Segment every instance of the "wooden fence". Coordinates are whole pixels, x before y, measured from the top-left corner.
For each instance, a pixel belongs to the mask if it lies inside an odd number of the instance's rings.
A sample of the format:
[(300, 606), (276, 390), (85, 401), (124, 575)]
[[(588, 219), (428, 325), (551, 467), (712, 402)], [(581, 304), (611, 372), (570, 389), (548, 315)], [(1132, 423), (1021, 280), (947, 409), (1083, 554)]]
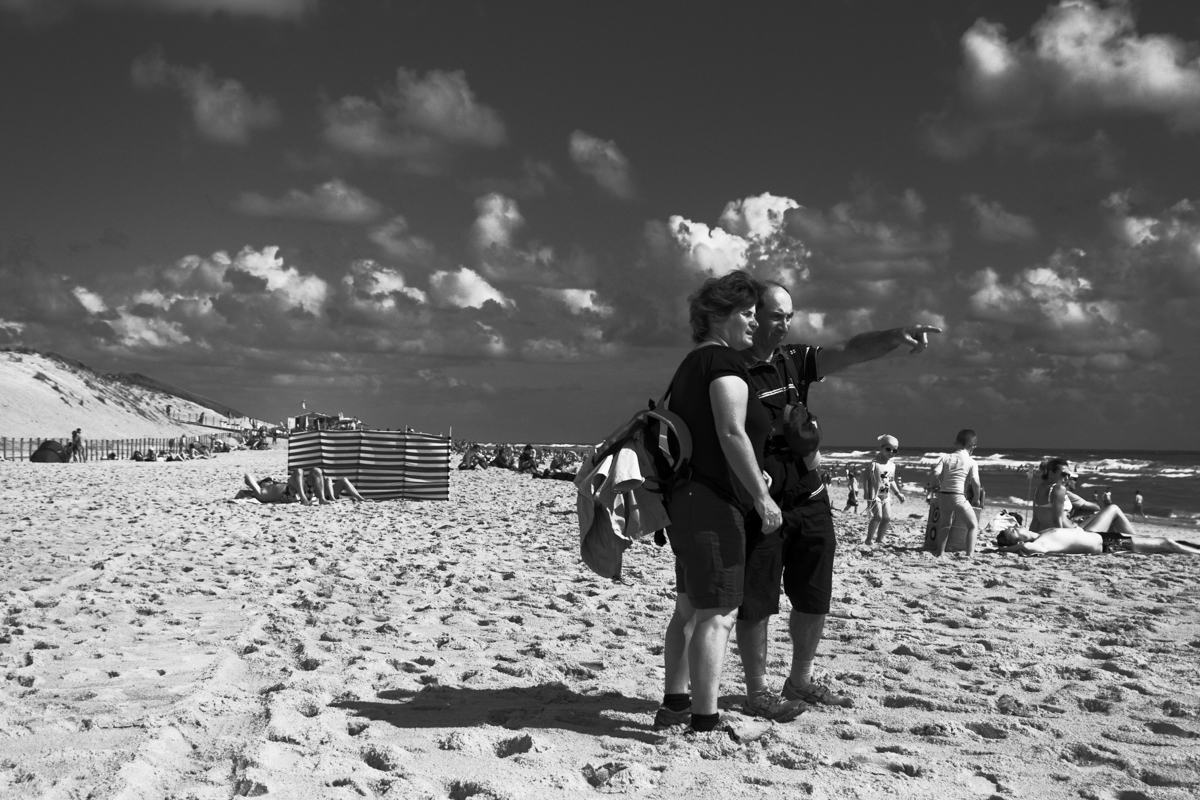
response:
[[(84, 452), (86, 460), (105, 460), (109, 453), (115, 453), (117, 458), (122, 460), (131, 458), (135, 451), (145, 453), (151, 448), (157, 453), (179, 453), (185, 449), (184, 437), (166, 438), (147, 438), (129, 439), (84, 439)], [(28, 461), (30, 456), (38, 449), (42, 442), (52, 440), (57, 442), (65, 448), (71, 439), (56, 437), (34, 438), (0, 437), (0, 460)], [(197, 441), (211, 449), (215, 434), (201, 435)]]

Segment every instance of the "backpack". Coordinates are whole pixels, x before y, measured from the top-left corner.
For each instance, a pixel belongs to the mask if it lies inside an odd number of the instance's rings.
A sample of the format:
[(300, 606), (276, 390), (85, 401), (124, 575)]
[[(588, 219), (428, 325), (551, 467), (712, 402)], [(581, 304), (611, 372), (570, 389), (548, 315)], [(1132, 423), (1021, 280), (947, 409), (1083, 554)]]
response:
[(630, 440), (639, 435), (652, 464), (653, 474), (645, 476), (644, 488), (664, 496), (664, 502), (669, 500), (673, 490), (687, 483), (691, 474), (689, 463), (692, 451), (692, 441), (686, 425), (679, 416), (667, 410), (667, 402), (672, 390), (670, 386), (658, 401), (649, 400), (647, 409), (638, 411), (597, 446), (591, 463), (597, 464), (607, 456), (614, 455)]

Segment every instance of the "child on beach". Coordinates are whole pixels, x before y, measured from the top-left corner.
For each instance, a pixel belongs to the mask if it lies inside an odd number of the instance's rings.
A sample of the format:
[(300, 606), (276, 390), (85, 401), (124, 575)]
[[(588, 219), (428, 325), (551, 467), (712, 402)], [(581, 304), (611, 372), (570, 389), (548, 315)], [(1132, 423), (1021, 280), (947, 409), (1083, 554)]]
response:
[(898, 449), (898, 441), (895, 436), (885, 435), (878, 437), (879, 448), (875, 459), (868, 464), (864, 472), (864, 496), (870, 516), (865, 543), (869, 545), (873, 543), (882, 544), (890, 523), (890, 502), (893, 491), (902, 503), (904, 499), (902, 489), (896, 477), (896, 465), (891, 461)]
[(859, 505), (857, 493), (857, 486), (854, 477), (850, 476), (848, 479), (848, 485), (847, 500), (843, 512), (849, 511), (852, 507), (857, 515), (859, 509)]

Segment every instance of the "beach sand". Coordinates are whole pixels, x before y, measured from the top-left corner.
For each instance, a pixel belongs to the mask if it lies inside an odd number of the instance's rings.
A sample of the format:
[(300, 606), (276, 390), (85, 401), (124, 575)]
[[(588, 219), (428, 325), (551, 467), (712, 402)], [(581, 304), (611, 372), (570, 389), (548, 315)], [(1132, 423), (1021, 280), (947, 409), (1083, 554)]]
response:
[[(721, 703), (744, 737), (661, 735), (649, 730), (662, 690), (661, 643), (673, 600), (671, 555), (647, 543), (632, 547), (625, 565), (626, 586), (599, 579), (579, 562), (573, 485), (504, 472), (453, 473), (451, 502), (266, 506), (232, 499), (244, 473), (284, 475), (285, 450), (182, 463), (0, 464), (0, 669), (0, 796), (18, 798), (360, 798), (576, 798), (604, 792), (646, 797), (1191, 798), (1200, 788), (1200, 557), (1115, 555), (1029, 559), (992, 553), (936, 560), (919, 550), (926, 509), (919, 496), (898, 510), (893, 547), (860, 547), (866, 518), (835, 513), (840, 546), (834, 600), (817, 669), (854, 698), (853, 709), (814, 709), (790, 724), (777, 724), (741, 716), (742, 671), (732, 644)], [(782, 616), (772, 627), (770, 666), (779, 685), (791, 651)]]

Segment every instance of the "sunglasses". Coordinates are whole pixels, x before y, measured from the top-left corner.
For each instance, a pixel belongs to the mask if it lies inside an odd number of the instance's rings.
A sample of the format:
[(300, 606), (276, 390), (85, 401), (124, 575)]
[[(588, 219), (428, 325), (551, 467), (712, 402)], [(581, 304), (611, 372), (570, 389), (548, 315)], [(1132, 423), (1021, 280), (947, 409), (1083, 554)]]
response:
[(898, 448), (894, 448), (889, 446), (884, 446), (882, 449), (886, 452), (898, 452)]

